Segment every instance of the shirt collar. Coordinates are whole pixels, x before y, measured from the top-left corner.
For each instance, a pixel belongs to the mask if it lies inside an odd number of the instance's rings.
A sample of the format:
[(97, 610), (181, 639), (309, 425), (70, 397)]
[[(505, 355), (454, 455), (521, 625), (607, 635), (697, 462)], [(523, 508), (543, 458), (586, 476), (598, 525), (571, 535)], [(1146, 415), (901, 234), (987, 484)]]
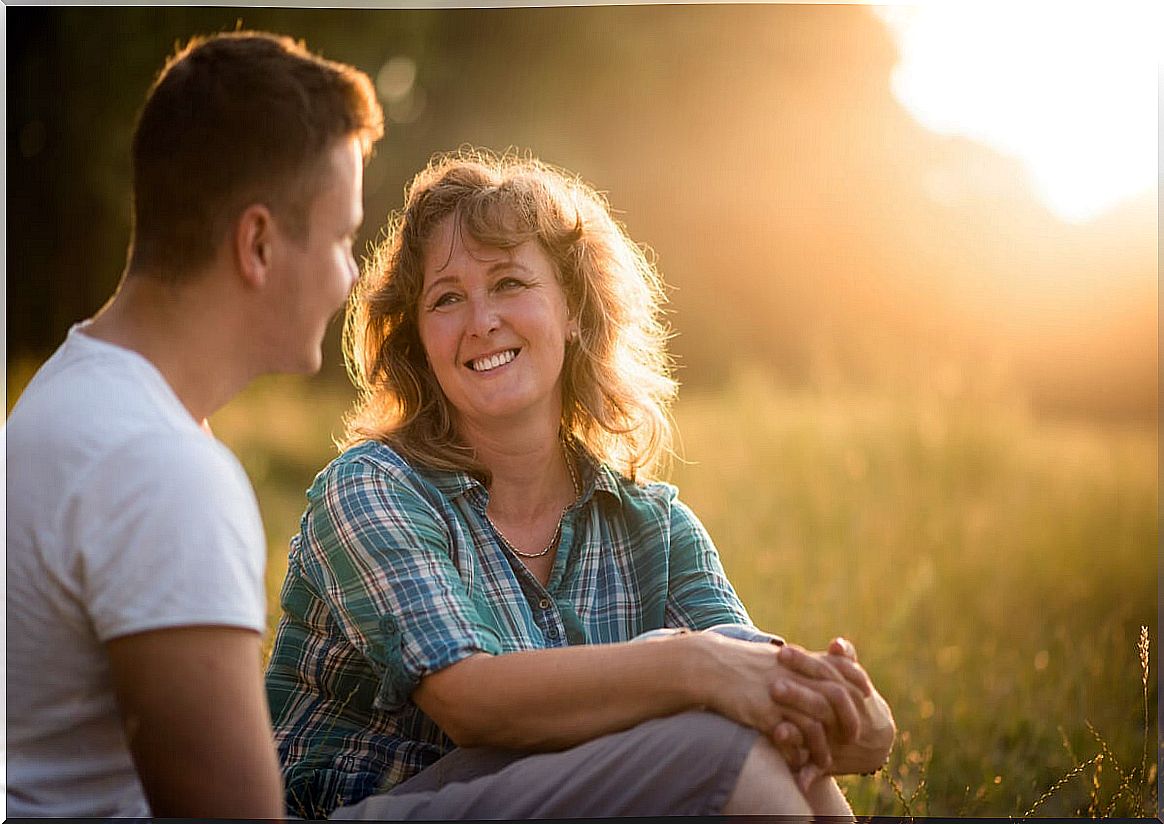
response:
[(440, 491), (450, 497), (456, 497), (465, 493), (472, 488), (482, 486), (479, 482), (466, 472), (460, 471), (436, 469), (425, 467), (421, 471)]
[(601, 492), (611, 496), (617, 502), (621, 502), (621, 494), (618, 476), (610, 467), (595, 460), (584, 447), (578, 445), (577, 450), (580, 457), (581, 480), (583, 488), (582, 501), (587, 501), (596, 492)]

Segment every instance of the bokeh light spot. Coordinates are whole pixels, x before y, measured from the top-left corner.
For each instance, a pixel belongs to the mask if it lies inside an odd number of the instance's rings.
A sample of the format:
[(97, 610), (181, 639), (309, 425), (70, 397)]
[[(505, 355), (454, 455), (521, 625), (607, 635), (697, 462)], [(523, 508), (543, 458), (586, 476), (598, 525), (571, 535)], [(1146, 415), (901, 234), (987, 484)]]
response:
[(417, 68), (415, 62), (407, 56), (398, 55), (391, 58), (381, 67), (376, 77), (376, 87), (379, 94), (387, 103), (392, 104), (404, 100), (413, 89), (417, 75)]

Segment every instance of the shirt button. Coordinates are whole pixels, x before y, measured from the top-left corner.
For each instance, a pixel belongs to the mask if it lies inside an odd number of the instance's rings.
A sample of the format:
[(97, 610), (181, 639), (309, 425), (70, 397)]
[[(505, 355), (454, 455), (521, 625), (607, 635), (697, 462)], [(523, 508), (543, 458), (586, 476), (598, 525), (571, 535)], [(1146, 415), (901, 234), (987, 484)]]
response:
[(544, 598), (539, 601), (538, 605), (541, 609), (545, 610), (549, 609), (551, 605), (551, 600)]
[(557, 639), (559, 635), (558, 629), (551, 627), (547, 632), (548, 637), (552, 639)]

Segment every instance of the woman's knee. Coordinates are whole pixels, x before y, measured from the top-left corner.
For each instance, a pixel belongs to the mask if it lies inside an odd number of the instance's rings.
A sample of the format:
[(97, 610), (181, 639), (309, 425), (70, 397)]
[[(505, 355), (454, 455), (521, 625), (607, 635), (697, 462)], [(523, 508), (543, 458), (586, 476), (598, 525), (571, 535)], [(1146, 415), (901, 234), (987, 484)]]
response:
[(812, 817), (813, 808), (797, 785), (791, 771), (781, 755), (766, 738), (759, 736), (745, 759), (734, 788), (722, 812), (728, 815), (771, 815)]
[(706, 764), (708, 768), (732, 773), (722, 813), (732, 815), (760, 815), (811, 816), (816, 808), (799, 788), (783, 757), (766, 738), (755, 731), (716, 713), (693, 711), (648, 722), (640, 728), (646, 739), (640, 743), (646, 751), (654, 751), (652, 756), (661, 765), (669, 761)]
[(853, 815), (851, 807), (836, 781), (832, 776), (825, 776), (816, 781), (809, 789), (805, 796), (815, 816), (826, 816), (840, 819), (845, 818), (852, 820)]

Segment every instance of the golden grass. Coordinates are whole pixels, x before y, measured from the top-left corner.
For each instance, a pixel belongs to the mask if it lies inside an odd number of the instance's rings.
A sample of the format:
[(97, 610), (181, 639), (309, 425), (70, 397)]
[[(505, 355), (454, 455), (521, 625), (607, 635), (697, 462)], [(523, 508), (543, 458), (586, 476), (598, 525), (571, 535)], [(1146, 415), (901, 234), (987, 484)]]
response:
[[(1145, 731), (1156, 729), (1146, 701), (1150, 678), (1146, 654), (1136, 660), (1137, 636), (1155, 624), (1156, 432), (1036, 421), (1015, 401), (935, 392), (894, 395), (780, 390), (755, 373), (744, 373), (724, 393), (686, 395), (675, 413), (687, 448), (673, 478), (716, 540), (726, 567), (757, 623), (810, 647), (822, 647), (834, 633), (848, 635), (895, 712), (901, 732), (889, 769), (876, 777), (844, 779), (846, 792), (861, 814), (1012, 816), (1034, 809), (1041, 815), (1085, 815), (1097, 797), (1101, 814), (1152, 815), (1154, 781), (1147, 766)], [(1089, 763), (1104, 764), (1099, 790), (1079, 777)]]
[[(1149, 637), (1156, 635), (1157, 432), (1037, 420), (1002, 392), (976, 393), (958, 383), (906, 391), (787, 390), (754, 371), (742, 371), (721, 392), (685, 392), (675, 412), (684, 445), (671, 477), (717, 542), (726, 568), (757, 623), (809, 647), (821, 647), (836, 633), (855, 641), (862, 661), (895, 711), (900, 733), (888, 767), (876, 776), (842, 779), (857, 814), (1003, 817), (1027, 815), (1154, 815), (1156, 768), (1147, 755), (1156, 750), (1155, 673), (1150, 666)], [(302, 378), (271, 378), (257, 382), (213, 419), (214, 431), (239, 455), (257, 489), (269, 541), (268, 593), (273, 626), (289, 538), (298, 528), (306, 486), (335, 453), (332, 443), (352, 392)], [(32, 369), (9, 366), (9, 407)]]
[[(755, 371), (739, 373), (725, 392), (685, 393), (675, 412), (684, 447), (671, 476), (716, 540), (726, 568), (757, 623), (813, 648), (823, 646), (834, 633), (848, 635), (895, 712), (900, 732), (889, 766), (878, 775), (841, 781), (858, 814), (973, 816), (1153, 814), (1155, 765), (1147, 765), (1145, 730), (1155, 730), (1154, 708), (1145, 701), (1156, 682), (1137, 646), (1140, 627), (1155, 633), (1156, 432), (1034, 420), (1012, 399), (948, 390), (898, 392), (794, 391), (778, 388)], [(239, 454), (256, 484), (271, 545), (269, 575), (272, 625), (277, 616), (277, 589), (285, 570), (287, 541), (297, 528), (305, 488), (335, 452), (330, 443), (352, 394), (300, 378), (261, 380), (214, 419), (215, 431)]]

